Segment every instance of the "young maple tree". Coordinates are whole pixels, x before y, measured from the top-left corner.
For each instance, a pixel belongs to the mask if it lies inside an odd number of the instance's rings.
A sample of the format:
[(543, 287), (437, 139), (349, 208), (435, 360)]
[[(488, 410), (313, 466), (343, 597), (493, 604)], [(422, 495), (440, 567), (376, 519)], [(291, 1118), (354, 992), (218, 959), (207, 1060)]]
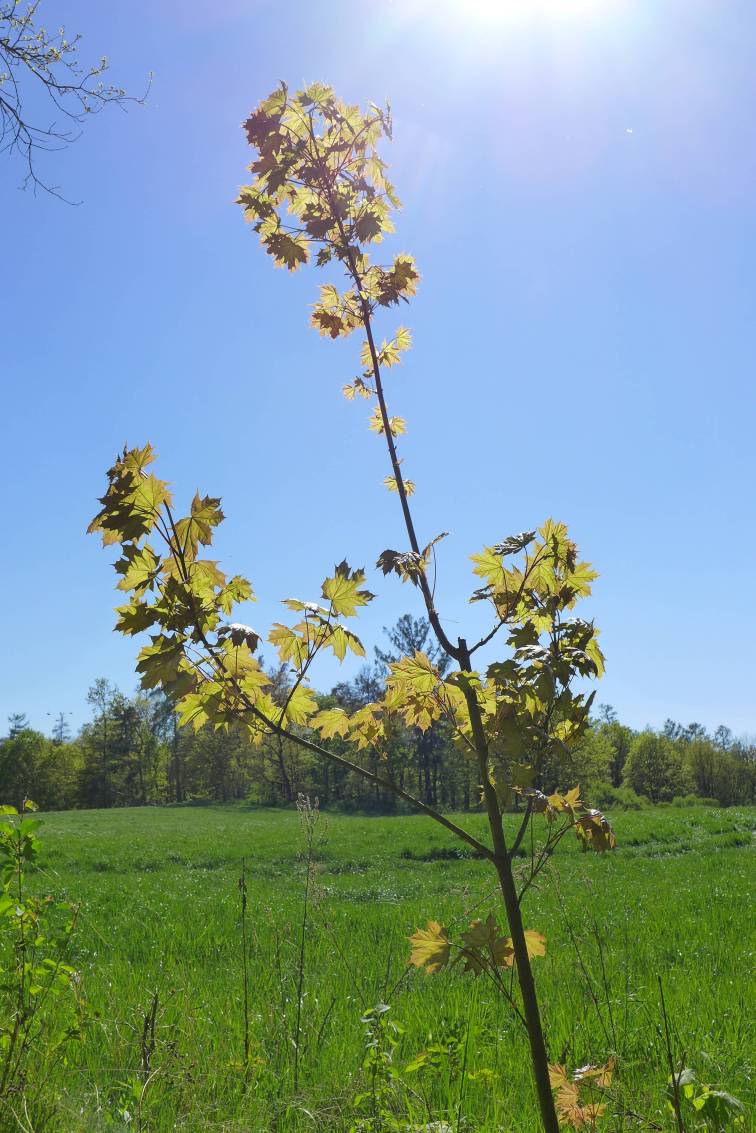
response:
[[(404, 476), (396, 442), (407, 423), (388, 411), (383, 376), (411, 345), (410, 331), (401, 326), (378, 345), (374, 328), (376, 315), (412, 298), (420, 279), (413, 257), (402, 252), (385, 263), (372, 262), (369, 250), (395, 229), (391, 218), (400, 205), (376, 146), (391, 137), (391, 113), (372, 104), (366, 113), (339, 100), (331, 88), (317, 83), (293, 95), (283, 83), (249, 116), (244, 129), (258, 155), (250, 167), (252, 182), (240, 191), (238, 202), (276, 264), (294, 270), (314, 259), (319, 267), (335, 266), (346, 278), (346, 288), (324, 283), (311, 322), (321, 334), (335, 339), (361, 331), (360, 374), (343, 387), (344, 396), (373, 403), (370, 428), (384, 439), (391, 467), (385, 486), (399, 496), (409, 547), (382, 551), (376, 567), (417, 588), (437, 640), (451, 662), (442, 671), (421, 651), (392, 663), (381, 698), (350, 715), (339, 707), (320, 711), (308, 677), (320, 651), (364, 656), (364, 648), (347, 623), (375, 596), (365, 588), (365, 572), (341, 562), (323, 583), (319, 602), (286, 599), (294, 624), (275, 623), (267, 636), (292, 677), (284, 693), (275, 691), (255, 655), (261, 637), (251, 627), (231, 620), (234, 606), (253, 597), (249, 582), (238, 575), (228, 579), (216, 562), (200, 556), (223, 517), (219, 498), (194, 496), (188, 516), (175, 516), (168, 484), (147, 471), (155, 456), (151, 447), (124, 450), (110, 470), (102, 507), (90, 526), (108, 544), (121, 544), (118, 588), (131, 596), (118, 610), (117, 628), (128, 635), (151, 630), (151, 643), (140, 651), (137, 666), (144, 688), (162, 687), (173, 700), (183, 725), (245, 729), (252, 744), (293, 742), (383, 787), (433, 819), (486, 858), (496, 872), (507, 922), (506, 935), (493, 915), (473, 922), (457, 941), (434, 920), (412, 938), (412, 963), (431, 972), (461, 960), (466, 971), (490, 976), (527, 1031), (543, 1128), (556, 1133), (560, 1119), (575, 1125), (594, 1124), (602, 1106), (566, 1099), (564, 1067), (549, 1067), (531, 960), (545, 952), (544, 936), (523, 926), (521, 901), (563, 836), (572, 829), (586, 848), (601, 851), (614, 847), (614, 835), (604, 815), (583, 805), (578, 787), (548, 797), (536, 787), (547, 760), (573, 747), (586, 732), (593, 697), (572, 689), (575, 679), (601, 676), (604, 664), (594, 625), (571, 614), (579, 598), (589, 595), (595, 573), (579, 556), (564, 524), (548, 519), (539, 529), (511, 536), (471, 556), (481, 584), (470, 598), (491, 608), (491, 630), (474, 643), (446, 635), (428, 575), (441, 535), (426, 544), (418, 539), (410, 504), (415, 484)], [(396, 722), (425, 729), (438, 719), (448, 721), (457, 743), (477, 767), (490, 838), (484, 841), (401, 788), (389, 771), (378, 774), (359, 763), (365, 749), (383, 754)], [(500, 634), (506, 645), (503, 658), (478, 671), (473, 656)], [(515, 876), (512, 860), (529, 832), (533, 848), (524, 876)], [(351, 759), (327, 746), (334, 736), (353, 746)], [(525, 809), (510, 819), (506, 812), (517, 795)], [(544, 818), (543, 834), (533, 835), (536, 816)]]

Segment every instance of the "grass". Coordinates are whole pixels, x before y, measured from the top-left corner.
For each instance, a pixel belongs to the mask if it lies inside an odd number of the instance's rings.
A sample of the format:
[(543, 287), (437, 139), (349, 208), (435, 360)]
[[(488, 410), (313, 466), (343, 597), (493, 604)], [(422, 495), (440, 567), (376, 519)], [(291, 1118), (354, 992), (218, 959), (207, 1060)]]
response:
[[(59, 1114), (48, 1127), (71, 1133), (134, 1129), (264, 1133), (326, 1130), (347, 1133), (355, 1121), (354, 1098), (370, 1084), (363, 1070), (366, 1008), (384, 1001), (392, 1007), (385, 1017), (401, 1025), (393, 1063), (399, 1071), (432, 1042), (446, 1039), (459, 1026), (470, 1029), (464, 1084), (459, 1066), (443, 1058), (437, 1072), (414, 1072), (389, 1091), (389, 1106), (413, 1114), (409, 1128), (466, 1133), (530, 1133), (538, 1128), (523, 1036), (490, 986), (456, 970), (433, 976), (407, 970), (408, 936), (431, 917), (451, 925), (468, 911), (497, 909), (490, 869), (422, 818), (326, 817), (306, 930), (298, 1091), (292, 1089), (304, 873), (300, 822), (297, 813), (229, 807), (68, 812), (44, 816), (44, 887), (83, 906), (75, 958), (94, 1018), (86, 1038), (47, 1086)], [(617, 1055), (617, 1078), (627, 1106), (668, 1129), (657, 978), (660, 973), (680, 1051), (705, 1080), (746, 1100), (750, 1079), (746, 1025), (752, 950), (750, 893), (753, 810), (668, 809), (614, 815), (620, 848), (602, 857), (579, 853), (576, 844), (563, 844), (547, 877), (526, 899), (526, 925), (545, 933), (548, 955), (535, 963), (551, 1055), (575, 1066)], [(242, 857), (247, 861), (251, 1064), (245, 1073), (239, 880)], [(622, 1132), (641, 1127), (634, 1120), (607, 1115), (602, 1127)], [(460, 821), (482, 836), (483, 817), (466, 815)], [(158, 992), (154, 1039), (144, 1021)], [(596, 943), (597, 926), (604, 944), (604, 976)]]

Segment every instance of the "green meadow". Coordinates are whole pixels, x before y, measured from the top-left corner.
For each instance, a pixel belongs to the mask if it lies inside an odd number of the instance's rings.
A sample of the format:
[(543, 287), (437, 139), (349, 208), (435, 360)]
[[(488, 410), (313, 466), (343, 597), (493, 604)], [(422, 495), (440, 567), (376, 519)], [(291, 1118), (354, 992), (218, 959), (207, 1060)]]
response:
[[(395, 1128), (443, 1133), (527, 1133), (538, 1128), (524, 1033), (491, 983), (455, 968), (432, 976), (408, 967), (410, 934), (433, 918), (452, 928), (498, 908), (490, 868), (475, 857), (460, 856), (451, 839), (422, 817), (359, 817), (325, 814), (317, 821), (314, 871), (303, 932), (304, 877), (302, 825), (298, 813), (233, 807), (185, 807), (73, 812), (43, 815), (41, 871), (34, 883), (57, 897), (81, 903), (74, 958), (90, 1013), (84, 1042), (75, 1044), (44, 1089), (54, 1112), (48, 1127), (68, 1131), (129, 1130), (303, 1131)], [(665, 1106), (666, 1063), (657, 979), (661, 976), (676, 1052), (703, 1080), (747, 1102), (752, 1071), (748, 1027), (753, 951), (750, 848), (756, 812), (747, 809), (663, 808), (612, 815), (619, 846), (611, 855), (581, 854), (575, 841), (565, 842), (525, 901), (525, 922), (548, 938), (546, 957), (535, 961), (551, 1058), (572, 1066), (616, 1060), (614, 1097), (598, 1128), (616, 1130), (674, 1127)], [(388, 1069), (378, 1080), (365, 1067), (368, 1008), (387, 1003), (377, 1041)], [(243, 861), (247, 882), (248, 1024), (249, 1056), (245, 1067), (243, 952), (239, 879)], [(458, 821), (483, 836), (484, 816), (463, 814)]]

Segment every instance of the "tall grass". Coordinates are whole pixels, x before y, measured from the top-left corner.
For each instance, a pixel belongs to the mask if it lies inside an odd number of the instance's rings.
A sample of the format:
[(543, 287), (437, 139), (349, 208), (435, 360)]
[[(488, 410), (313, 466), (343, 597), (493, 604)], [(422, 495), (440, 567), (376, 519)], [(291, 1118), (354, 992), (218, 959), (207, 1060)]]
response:
[[(328, 841), (306, 854), (306, 871), (296, 867), (302, 844), (296, 812), (191, 807), (45, 815), (42, 887), (82, 902), (75, 959), (93, 1016), (87, 1040), (49, 1086), (56, 1096), (58, 1129), (73, 1133), (135, 1128), (123, 1088), (133, 1077), (145, 1084), (143, 1033), (137, 1025), (154, 993), (156, 1009), (148, 1030), (150, 1087), (142, 1092), (139, 1120), (143, 1130), (287, 1131), (357, 1129), (355, 1099), (366, 1088), (364, 1019), (371, 1008), (386, 1002), (396, 1038), (383, 1105), (460, 1133), (527, 1133), (538, 1128), (523, 1037), (492, 988), (454, 971), (433, 977), (409, 970), (407, 937), (430, 917), (446, 922), (484, 911), (491, 883), (484, 863), (454, 853), (451, 840), (416, 817), (372, 818), (329, 816)], [(668, 809), (616, 815), (620, 847), (614, 854), (595, 857), (566, 846), (532, 894), (528, 924), (546, 934), (549, 948), (538, 969), (551, 1058), (577, 1065), (615, 1055), (622, 1108), (671, 1129), (666, 1100), (667, 1058), (659, 1030), (658, 974), (663, 974), (666, 1012), (688, 1057), (706, 1080), (745, 1098), (749, 1089), (747, 1026), (752, 810)], [(248, 906), (242, 943), (238, 883), (242, 860)], [(638, 1123), (609, 1113), (604, 1127), (625, 1133)], [(463, 1050), (465, 1055), (435, 1054), (410, 1073), (404, 1072), (423, 1052)], [(238, 963), (240, 946), (249, 962), (248, 1005)]]

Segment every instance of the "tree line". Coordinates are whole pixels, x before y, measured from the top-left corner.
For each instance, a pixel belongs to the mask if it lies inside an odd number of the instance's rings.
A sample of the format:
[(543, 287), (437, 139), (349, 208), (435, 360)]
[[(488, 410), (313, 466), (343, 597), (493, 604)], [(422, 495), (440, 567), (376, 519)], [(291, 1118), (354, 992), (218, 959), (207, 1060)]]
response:
[[(50, 737), (30, 728), (23, 713), (10, 716), (7, 735), (0, 741), (0, 801), (18, 806), (28, 796), (44, 810), (245, 800), (258, 805), (288, 805), (302, 792), (319, 797), (321, 805), (385, 813), (396, 809), (396, 798), (349, 773), (310, 756), (291, 743), (273, 737), (256, 747), (239, 730), (218, 731), (180, 726), (170, 701), (159, 690), (126, 695), (101, 677), (87, 693), (93, 718), (73, 737), (63, 712), (57, 716)], [(577, 781), (594, 805), (629, 807), (704, 799), (724, 806), (753, 804), (756, 799), (756, 743), (737, 739), (725, 725), (710, 734), (698, 722), (685, 726), (668, 719), (660, 731), (637, 731), (621, 723), (612, 707), (603, 705), (580, 745), (542, 769), (536, 786), (549, 793)], [(398, 724), (387, 758), (379, 760), (367, 750), (362, 753), (370, 768), (390, 777), (433, 807), (456, 810), (476, 809), (480, 802), (477, 769), (453, 743), (450, 728), (441, 721), (423, 731)], [(340, 706), (350, 713), (377, 698), (391, 661), (420, 649), (441, 669), (448, 661), (432, 643), (427, 620), (404, 615), (386, 632), (388, 646), (374, 650), (374, 662), (318, 698), (321, 708)], [(276, 697), (283, 704), (289, 683), (288, 669), (282, 666), (270, 672)], [(336, 738), (327, 741), (338, 749), (344, 742)]]

